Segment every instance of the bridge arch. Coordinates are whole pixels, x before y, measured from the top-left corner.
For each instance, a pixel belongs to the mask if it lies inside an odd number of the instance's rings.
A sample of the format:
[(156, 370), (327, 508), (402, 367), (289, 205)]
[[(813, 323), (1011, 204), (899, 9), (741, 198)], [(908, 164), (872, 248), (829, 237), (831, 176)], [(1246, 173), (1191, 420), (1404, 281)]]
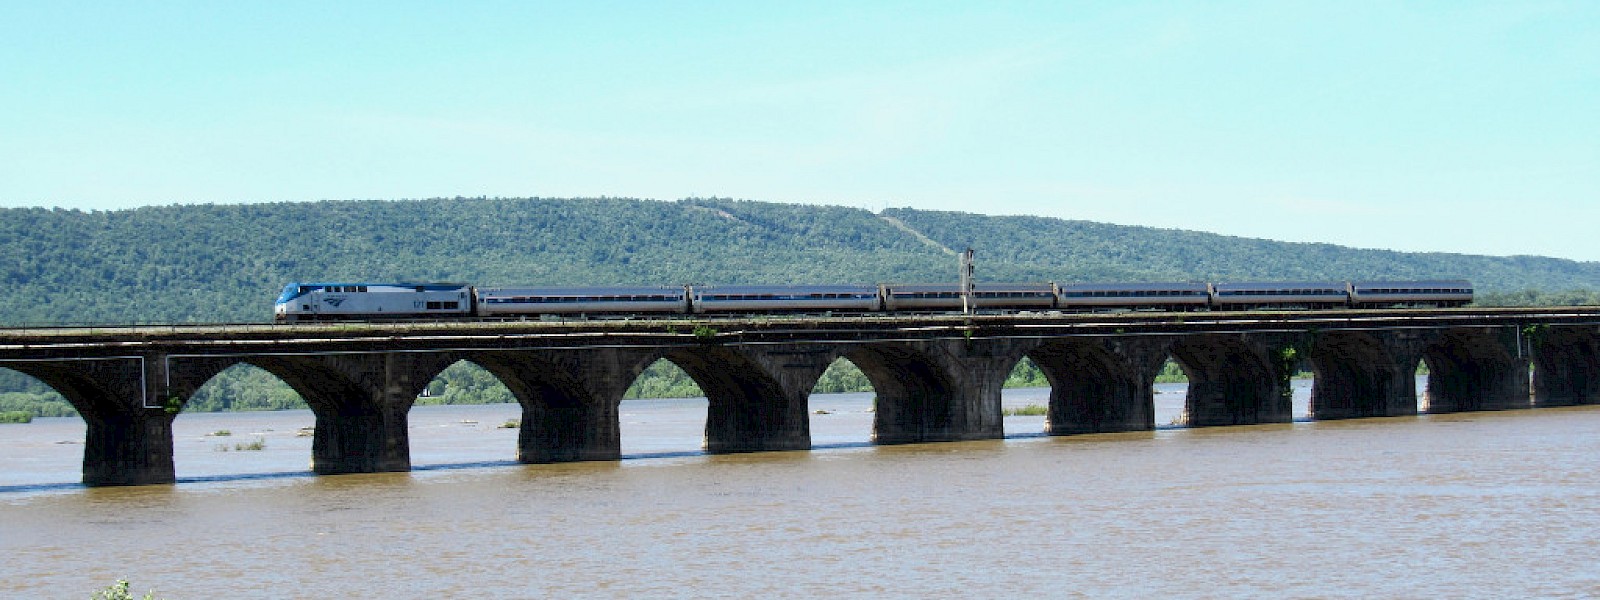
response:
[(1562, 406), (1595, 404), (1600, 403), (1600, 333), (1593, 326), (1533, 327), (1527, 332), (1534, 362), (1533, 381), (1536, 403), (1540, 406)]
[(943, 440), (958, 426), (961, 397), (950, 376), (931, 354), (908, 345), (893, 343), (881, 343), (849, 346), (840, 353), (857, 366), (870, 381), (876, 393), (876, 401), (872, 440), (879, 444), (916, 443)]
[(870, 442), (872, 438), (877, 391), (870, 380), (857, 364), (841, 355), (831, 361), (808, 395), (808, 409), (810, 413), (810, 429), (813, 446), (820, 444), (856, 444)]
[[(761, 357), (729, 347), (710, 345), (669, 349), (660, 355), (682, 369), (705, 392), (708, 403), (704, 447), (706, 452), (715, 454), (724, 453), (810, 449), (810, 441), (806, 397), (823, 369), (811, 368), (799, 375), (777, 372)], [(779, 377), (800, 380), (786, 382)]]
[(79, 414), (86, 424), (82, 483), (93, 486), (161, 484), (175, 482), (172, 457), (172, 423), (176, 413), (165, 409), (164, 399), (153, 396), (144, 384), (146, 360), (120, 359), (69, 361), (7, 362), (6, 368), (36, 379), (61, 395)]
[(85, 421), (119, 419), (141, 411), (141, 406), (130, 404), (124, 394), (131, 392), (136, 394), (138, 390), (117, 389), (115, 382), (98, 377), (91, 371), (68, 367), (59, 363), (29, 362), (5, 363), (5, 368), (34, 379), (55, 391), (77, 411)]
[(1375, 335), (1358, 331), (1335, 331), (1316, 334), (1307, 349), (1315, 381), (1311, 395), (1309, 411), (1312, 418), (1322, 420), (1415, 414), (1417, 410), (1415, 378), (1416, 363), (1398, 356)]
[(618, 434), (614, 416), (616, 411), (586, 387), (573, 371), (534, 353), (509, 351), (465, 353), (433, 375), (436, 377), (456, 362), (464, 361), (481, 367), (507, 388), (522, 410), (518, 426), (517, 461), (524, 463), (541, 463), (615, 459)]
[(1025, 354), (1044, 374), (1051, 387), (1045, 432), (1050, 435), (1058, 435), (1147, 430), (1154, 429), (1153, 372), (1160, 364), (1149, 364), (1158, 353), (1145, 353), (1153, 356), (1130, 356), (1126, 349), (1105, 338), (1078, 337), (1049, 340)]
[(1189, 381), (1185, 410), (1186, 423), (1192, 427), (1237, 425), (1288, 422), (1292, 421), (1292, 404), (1283, 386), (1284, 380), (1268, 355), (1273, 349), (1267, 342), (1229, 334), (1203, 334), (1176, 338), (1171, 347), (1171, 355), (1183, 370)]
[[(320, 474), (410, 470), (410, 463), (406, 411), (429, 379), (413, 384), (410, 377), (387, 377), (385, 366), (392, 358), (386, 355), (318, 356), (278, 356), (187, 360), (181, 377), (174, 376), (173, 391), (186, 400), (201, 386), (229, 367), (242, 362), (265, 370), (284, 382), (303, 398), (315, 416), (316, 423), (312, 443), (312, 470)], [(444, 356), (430, 355), (428, 361), (445, 361)], [(396, 384), (404, 389), (391, 390)]]
[(1518, 332), (1512, 328), (1462, 328), (1445, 330), (1433, 337), (1423, 350), (1429, 370), (1428, 380), (1429, 412), (1435, 413), (1526, 408), (1531, 407), (1529, 363), (1519, 342)]

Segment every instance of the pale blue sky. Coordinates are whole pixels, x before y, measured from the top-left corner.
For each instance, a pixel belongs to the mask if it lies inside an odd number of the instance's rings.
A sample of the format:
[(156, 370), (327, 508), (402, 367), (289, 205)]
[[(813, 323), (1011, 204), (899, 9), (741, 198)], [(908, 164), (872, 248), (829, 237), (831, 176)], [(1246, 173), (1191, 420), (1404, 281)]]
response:
[(248, 2), (0, 2), (0, 205), (111, 209), (153, 204), (463, 196), (627, 196), (667, 200), (710, 195), (770, 201), (1041, 215), (1367, 247), (1600, 260), (1600, 2), (748, 2)]

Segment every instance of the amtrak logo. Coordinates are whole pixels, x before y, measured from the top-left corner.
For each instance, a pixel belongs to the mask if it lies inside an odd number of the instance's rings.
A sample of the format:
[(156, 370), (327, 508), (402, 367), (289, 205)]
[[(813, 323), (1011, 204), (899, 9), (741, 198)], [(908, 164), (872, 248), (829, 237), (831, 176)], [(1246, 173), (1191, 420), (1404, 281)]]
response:
[(342, 305), (346, 298), (342, 297), (332, 297), (328, 298), (324, 298), (323, 301), (331, 306), (336, 308)]

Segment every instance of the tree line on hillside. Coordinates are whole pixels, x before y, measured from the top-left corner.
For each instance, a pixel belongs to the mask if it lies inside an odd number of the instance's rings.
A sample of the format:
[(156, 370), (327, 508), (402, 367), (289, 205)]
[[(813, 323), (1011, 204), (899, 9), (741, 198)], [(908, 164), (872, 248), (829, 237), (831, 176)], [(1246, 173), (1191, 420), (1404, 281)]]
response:
[[(955, 258), (946, 251), (976, 248), (980, 281), (1316, 280), (1465, 278), (1474, 281), (1482, 294), (1505, 294), (1502, 301), (1542, 301), (1538, 295), (1600, 289), (1600, 264), (1534, 257), (1493, 257), (1356, 249), (1037, 217), (1005, 217), (893, 208), (878, 214), (855, 208), (777, 204), (712, 198), (667, 202), (621, 199), (477, 199), (168, 206), (112, 211), (0, 208), (0, 278), (9, 293), (0, 297), (0, 324), (259, 322), (271, 319), (270, 304), (285, 284), (294, 281), (450, 281), (489, 285), (586, 285), (716, 283), (847, 283), (955, 281)], [(935, 242), (931, 245), (885, 219), (893, 218)]]

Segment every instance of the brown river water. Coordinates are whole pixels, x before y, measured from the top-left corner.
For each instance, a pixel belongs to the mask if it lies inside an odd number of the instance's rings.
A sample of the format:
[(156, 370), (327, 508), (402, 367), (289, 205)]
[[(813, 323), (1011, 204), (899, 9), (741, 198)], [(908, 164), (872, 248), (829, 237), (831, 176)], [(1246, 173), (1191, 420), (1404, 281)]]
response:
[[(308, 411), (180, 415), (174, 426), (178, 485), (89, 489), (78, 486), (83, 426), (76, 418), (0, 426), (0, 584), (14, 598), (84, 598), (122, 578), (163, 598), (458, 597), (852, 597), (1395, 598), (1600, 597), (1600, 407), (1456, 414), (1049, 438), (1041, 435), (1043, 417), (1008, 417), (1006, 440), (879, 447), (869, 445), (871, 395), (841, 394), (813, 398), (815, 451), (711, 456), (698, 453), (705, 400), (628, 401), (622, 411), (624, 461), (533, 466), (513, 463), (516, 430), (496, 427), (519, 414), (515, 406), (418, 407), (411, 412), (413, 473), (316, 477), (309, 474), (310, 439), (296, 434), (313, 420)], [(1182, 409), (1183, 387), (1162, 385), (1157, 396), (1157, 424), (1166, 424)], [(1006, 406), (1045, 402), (1048, 390), (1012, 390)], [(1303, 416), (1308, 382), (1297, 383), (1296, 409)], [(234, 449), (260, 439), (262, 450)]]

